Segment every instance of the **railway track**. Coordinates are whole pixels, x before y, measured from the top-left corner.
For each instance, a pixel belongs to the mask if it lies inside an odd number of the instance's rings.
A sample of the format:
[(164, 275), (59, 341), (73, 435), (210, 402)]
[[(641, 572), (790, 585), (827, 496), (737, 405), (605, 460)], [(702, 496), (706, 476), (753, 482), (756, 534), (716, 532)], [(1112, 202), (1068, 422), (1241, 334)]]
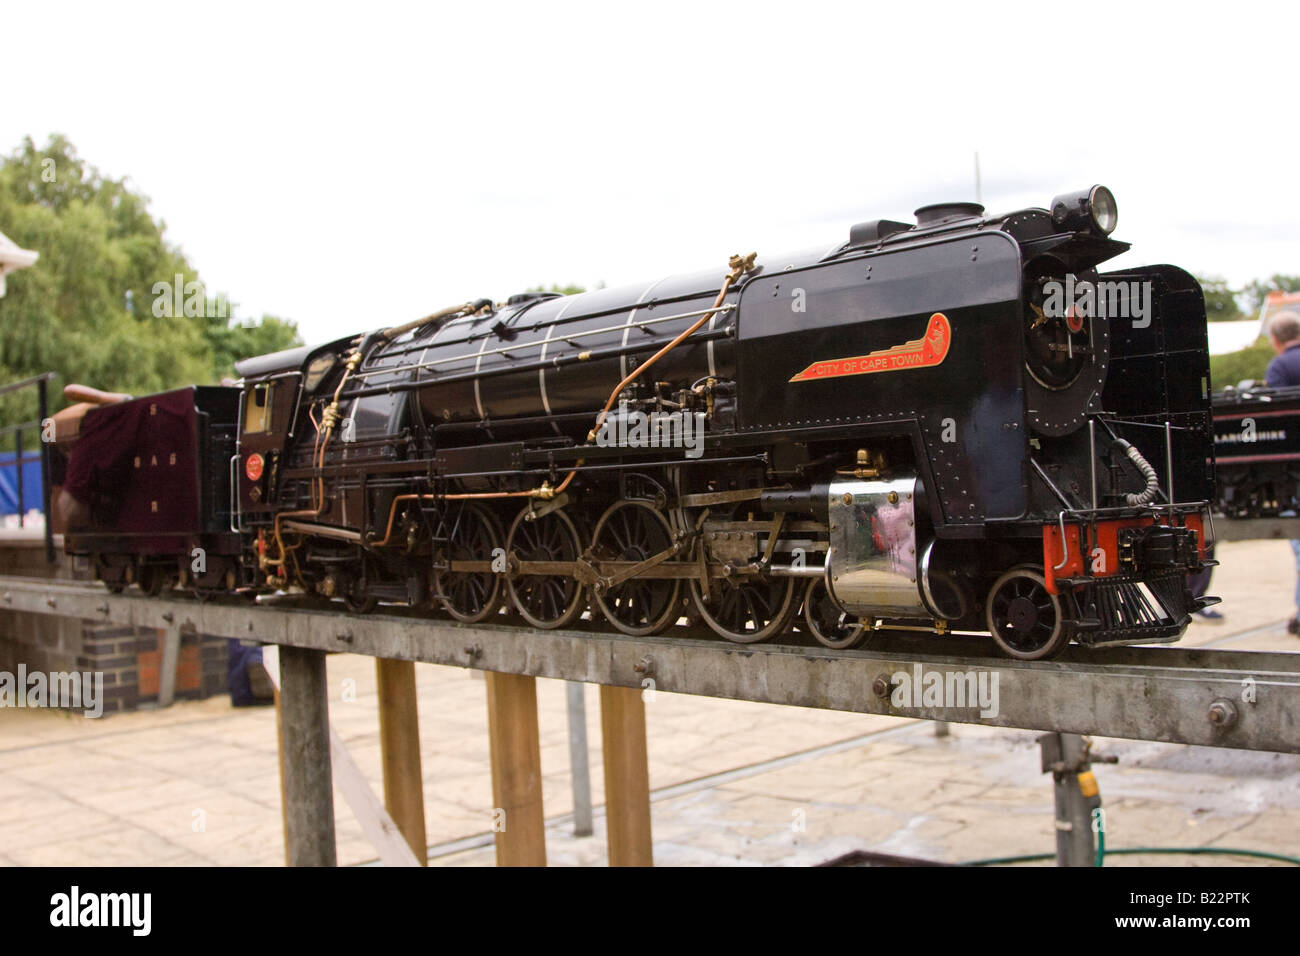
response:
[[(975, 636), (877, 632), (863, 649), (834, 651), (819, 644), (733, 644), (682, 626), (656, 637), (629, 637), (584, 626), (551, 631), (499, 624), (469, 625), (417, 615), (408, 609), (386, 608), (369, 615), (349, 615), (339, 607), (304, 606), (289, 601), (267, 605), (225, 598), (200, 601), (177, 594), (155, 598), (134, 594), (111, 595), (99, 585), (0, 575), (0, 610), (63, 616), (176, 631), (189, 627), (200, 633), (293, 646), (569, 680), (863, 713), (1243, 749), (1300, 753), (1300, 653), (1152, 646), (1088, 650), (1075, 646), (1055, 661), (1020, 662), (993, 655), (991, 640)], [(1240, 635), (1224, 635), (1216, 645)]]

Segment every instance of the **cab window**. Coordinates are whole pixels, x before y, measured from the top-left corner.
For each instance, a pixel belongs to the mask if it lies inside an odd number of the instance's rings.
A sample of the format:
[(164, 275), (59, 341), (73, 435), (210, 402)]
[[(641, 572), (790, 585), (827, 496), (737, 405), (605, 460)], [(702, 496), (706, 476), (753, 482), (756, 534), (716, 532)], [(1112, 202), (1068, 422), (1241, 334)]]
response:
[(271, 428), (271, 406), (274, 383), (264, 383), (255, 385), (246, 392), (246, 404), (244, 418), (244, 433), (268, 432)]

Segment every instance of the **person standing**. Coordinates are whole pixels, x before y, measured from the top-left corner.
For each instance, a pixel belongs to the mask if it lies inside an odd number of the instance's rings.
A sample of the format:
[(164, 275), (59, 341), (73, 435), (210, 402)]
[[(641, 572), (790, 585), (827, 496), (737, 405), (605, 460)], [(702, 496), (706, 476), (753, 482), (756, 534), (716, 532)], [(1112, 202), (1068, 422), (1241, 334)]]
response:
[[(1268, 333), (1276, 355), (1269, 363), (1266, 373), (1266, 385), (1272, 388), (1300, 386), (1300, 315), (1290, 311), (1283, 311), (1272, 317), (1269, 324)], [(1297, 582), (1295, 600), (1297, 614), (1288, 622), (1287, 629), (1292, 634), (1300, 635), (1300, 540), (1292, 539), (1290, 543), (1295, 559), (1297, 570)]]

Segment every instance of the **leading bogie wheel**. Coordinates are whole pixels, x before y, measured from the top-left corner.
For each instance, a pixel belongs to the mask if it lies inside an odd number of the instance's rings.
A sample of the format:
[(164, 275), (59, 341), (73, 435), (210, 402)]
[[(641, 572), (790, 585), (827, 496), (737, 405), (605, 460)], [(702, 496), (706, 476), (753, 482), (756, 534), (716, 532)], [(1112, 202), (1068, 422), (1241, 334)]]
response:
[(1058, 656), (1071, 641), (1071, 629), (1064, 623), (1060, 597), (1049, 592), (1042, 572), (1036, 568), (1018, 567), (1005, 572), (990, 589), (986, 603), (986, 623), (991, 635), (1004, 654), (1018, 660), (1042, 660)]
[(846, 649), (856, 647), (862, 643), (867, 633), (864, 622), (856, 616), (842, 611), (831, 598), (823, 578), (819, 577), (810, 581), (804, 600), (804, 619), (814, 638), (825, 646), (834, 649)]

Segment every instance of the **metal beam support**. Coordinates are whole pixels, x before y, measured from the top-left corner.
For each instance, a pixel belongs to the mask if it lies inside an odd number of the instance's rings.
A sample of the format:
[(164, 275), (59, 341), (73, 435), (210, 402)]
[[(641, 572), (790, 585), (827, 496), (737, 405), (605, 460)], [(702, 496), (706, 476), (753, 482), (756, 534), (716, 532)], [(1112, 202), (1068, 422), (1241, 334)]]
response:
[(1216, 514), (1213, 525), (1215, 542), (1228, 541), (1270, 539), (1300, 539), (1300, 518), (1261, 518), (1231, 519)]
[(285, 645), (280, 651), (283, 791), (286, 810), (286, 841), (288, 863), (293, 866), (337, 866), (329, 733), (325, 654), (321, 651)]
[(567, 681), (566, 685), (568, 726), (569, 730), (571, 775), (574, 812), (574, 835), (580, 837), (592, 835), (594, 829), (585, 702), (585, 685), (579, 682)]
[[(1090, 746), (1081, 735), (1050, 733), (1039, 737), (1043, 772), (1053, 774), (1057, 855), (1057, 865), (1065, 867), (1092, 867), (1096, 865), (1096, 831), (1094, 825), (1100, 826), (1100, 820), (1094, 820), (1094, 813), (1100, 809), (1099, 789), (1091, 770)], [(1113, 763), (1115, 758), (1099, 758)]]
[[(834, 651), (817, 646), (732, 645), (722, 641), (680, 637), (639, 638), (571, 630), (540, 631), (496, 625), (462, 625), (395, 611), (360, 617), (329, 609), (304, 609), (222, 600), (197, 601), (110, 594), (98, 587), (19, 577), (0, 577), (0, 609), (61, 615), (145, 627), (165, 627), (164, 613), (209, 635), (256, 638), (269, 643), (625, 687), (640, 687), (649, 660), (658, 690), (874, 714), (1242, 749), (1300, 753), (1300, 654), (1159, 647), (1088, 649), (1073, 647), (1057, 662), (1022, 662), (990, 656), (989, 639), (873, 634), (869, 650)], [(991, 707), (925, 707), (916, 676), (955, 688), (983, 675), (997, 696)], [(914, 686), (911, 698), (896, 693), (905, 674)]]

